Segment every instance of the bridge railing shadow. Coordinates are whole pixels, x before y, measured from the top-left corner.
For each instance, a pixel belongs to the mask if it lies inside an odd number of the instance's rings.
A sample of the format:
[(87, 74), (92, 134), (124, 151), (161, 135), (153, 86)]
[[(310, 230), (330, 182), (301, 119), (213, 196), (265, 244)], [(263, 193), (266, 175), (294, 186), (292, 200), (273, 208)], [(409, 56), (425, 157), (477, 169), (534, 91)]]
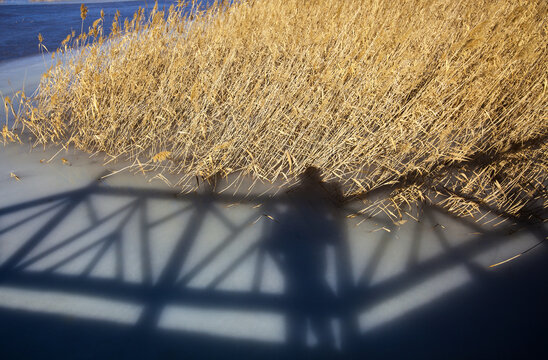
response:
[[(474, 340), (480, 331), (509, 336), (501, 327), (525, 325), (514, 312), (507, 323), (501, 320), (507, 306), (514, 308), (524, 302), (508, 289), (518, 287), (525, 295), (534, 296), (533, 305), (518, 311), (519, 315), (531, 315), (536, 305), (548, 298), (545, 289), (536, 287), (532, 271), (546, 270), (545, 250), (538, 251), (539, 260), (525, 264), (515, 277), (504, 278), (475, 261), (477, 256), (517, 240), (508, 233), (515, 230), (515, 223), (486, 230), (472, 220), (452, 219), (476, 234), (456, 244), (438, 222), (449, 217), (440, 207), (424, 206), (416, 225), (398, 228), (389, 219), (378, 216), (367, 220), (383, 227), (380, 232), (363, 232), (363, 238), (351, 238), (344, 200), (337, 184), (323, 182), (317, 170), (308, 169), (297, 185), (280, 195), (243, 196), (218, 193), (212, 189), (184, 195), (169, 191), (108, 186), (95, 180), (88, 186), (0, 208), (0, 317), (5, 325), (0, 332), (0, 354), (25, 357), (46, 356), (81, 358), (176, 358), (183, 356), (213, 358), (261, 357), (329, 357), (397, 356), (397, 343), (422, 355), (456, 357), (449, 349), (456, 335), (466, 340), (466, 346), (491, 351), (498, 339), (482, 334), (485, 343), (478, 347)], [(380, 267), (394, 261), (387, 253), (400, 240), (398, 234), (409, 238), (401, 270), (377, 280)], [(543, 241), (546, 235), (545, 227), (519, 225), (519, 234), (532, 234), (530, 241)], [(427, 234), (440, 250), (423, 260), (418, 254)], [(517, 343), (536, 347), (535, 336), (540, 320), (531, 329), (521, 332)], [(361, 254), (354, 244), (376, 239), (370, 252)], [(468, 323), (475, 318), (484, 319), (501, 316), (493, 325)], [(21, 229), (31, 229), (29, 237), (20, 237)], [(429, 308), (439, 317), (432, 320)]]

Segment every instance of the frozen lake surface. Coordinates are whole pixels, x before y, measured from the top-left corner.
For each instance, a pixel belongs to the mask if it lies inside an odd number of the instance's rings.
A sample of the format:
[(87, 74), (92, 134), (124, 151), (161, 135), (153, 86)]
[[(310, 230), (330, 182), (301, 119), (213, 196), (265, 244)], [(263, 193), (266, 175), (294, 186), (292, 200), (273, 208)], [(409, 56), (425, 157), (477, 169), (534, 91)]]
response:
[(488, 357), (522, 353), (523, 349), (544, 350), (547, 289), (542, 279), (548, 267), (546, 246), (542, 245), (518, 259), (494, 268), (488, 267), (538, 244), (546, 235), (546, 226), (525, 227), (509, 223), (482, 226), (470, 219), (455, 219), (436, 207), (422, 207), (419, 218), (397, 226), (381, 216), (368, 219), (347, 217), (347, 210), (330, 206), (318, 189), (305, 183), (276, 195), (218, 192), (203, 184), (196, 193), (180, 194), (158, 180), (147, 182), (144, 177), (122, 172), (98, 181), (106, 168), (83, 153), (61, 153), (48, 162), (57, 150), (29, 152), (27, 145), (9, 145), (0, 151), (0, 322), (0, 355), (45, 356), (80, 358), (170, 358), (185, 354), (194, 357), (248, 358), (250, 353), (262, 358), (354, 356), (397, 357), (402, 354), (414, 354), (418, 358)]
[[(527, 353), (548, 357), (545, 343), (548, 291), (543, 279), (548, 270), (548, 248), (543, 244), (512, 262), (490, 267), (542, 242), (547, 236), (547, 224), (480, 224), (472, 219), (456, 219), (437, 207), (422, 207), (415, 220), (409, 217), (398, 226), (384, 217), (349, 217), (352, 209), (333, 206), (328, 195), (312, 181), (275, 193), (254, 190), (250, 195), (244, 185), (237, 191), (223, 191), (201, 183), (198, 191), (182, 195), (159, 180), (147, 181), (144, 176), (122, 172), (103, 178), (117, 168), (102, 165), (102, 160), (77, 151), (59, 153), (57, 148), (30, 150), (29, 145), (10, 144), (0, 151), (0, 358), (144, 359), (217, 358), (396, 358), (407, 357), (423, 359), (518, 358)], [(60, 42), (72, 26), (79, 29), (79, 5), (0, 5), (0, 32), (13, 31), (12, 17), (21, 17), (29, 40), (19, 39), (19, 43), (37, 49), (34, 32), (42, 32), (47, 41)], [(31, 93), (46, 65), (40, 56), (20, 58), (28, 50), (7, 50), (12, 42), (0, 43), (4, 63), (0, 64), (0, 91), (6, 96), (24, 87)], [(129, 13), (144, 2), (90, 5), (89, 19), (93, 19), (100, 10), (126, 6)], [(40, 30), (36, 24), (49, 21), (55, 30)], [(67, 21), (50, 21), (59, 14)]]

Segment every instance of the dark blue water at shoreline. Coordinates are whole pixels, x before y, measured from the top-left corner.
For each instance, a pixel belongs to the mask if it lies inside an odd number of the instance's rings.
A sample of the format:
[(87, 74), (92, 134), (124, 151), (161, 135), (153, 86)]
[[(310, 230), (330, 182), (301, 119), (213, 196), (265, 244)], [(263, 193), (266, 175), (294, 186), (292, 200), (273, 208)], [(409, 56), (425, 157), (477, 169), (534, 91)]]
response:
[[(38, 38), (39, 32), (43, 37), (43, 43), (50, 52), (54, 52), (69, 33), (73, 30), (79, 35), (81, 27), (80, 4), (62, 4), (49, 3), (45, 4), (13, 5), (0, 5), (0, 62), (12, 59), (40, 54)], [(149, 10), (154, 6), (154, 1), (129, 1), (127, 2), (111, 2), (86, 4), (88, 11), (87, 17), (84, 22), (84, 30), (88, 29), (95, 20), (100, 17), (100, 12), (103, 8), (105, 15), (105, 28), (109, 30), (116, 10), (120, 11), (122, 23), (125, 17), (131, 19), (134, 13), (140, 6)], [(164, 7), (168, 9), (171, 4), (176, 4), (175, 0), (158, 1), (160, 9)], [(203, 5), (211, 4), (212, 0), (202, 0)]]

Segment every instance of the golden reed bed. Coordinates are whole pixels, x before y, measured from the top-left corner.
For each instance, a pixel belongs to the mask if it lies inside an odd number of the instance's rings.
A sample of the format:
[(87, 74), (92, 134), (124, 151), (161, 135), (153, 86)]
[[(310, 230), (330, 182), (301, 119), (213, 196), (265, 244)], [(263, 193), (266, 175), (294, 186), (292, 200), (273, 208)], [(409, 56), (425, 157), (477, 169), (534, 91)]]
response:
[[(362, 199), (362, 211), (383, 211), (397, 219), (409, 204), (428, 200), (460, 215), (472, 215), (480, 208), (519, 219), (543, 219), (547, 206), (548, 157), (547, 86), (548, 3), (544, 0), (520, 1), (513, 0), (349, 1), (256, 0), (214, 5), (206, 11), (183, 12), (184, 3), (165, 11), (153, 10), (146, 18), (141, 10), (128, 20), (116, 19), (111, 25), (98, 18), (86, 32), (70, 34), (55, 55), (61, 60), (43, 76), (39, 89), (31, 98), (4, 99), (16, 118), (16, 128), (31, 131), (37, 144), (57, 143), (91, 152), (105, 152), (110, 159), (130, 160), (132, 170), (180, 174), (179, 187), (195, 176), (206, 178), (234, 173), (269, 182), (290, 182), (310, 165), (321, 169), (326, 180), (339, 182), (347, 199)], [(4, 140), (17, 136), (8, 128), (3, 129)], [(372, 196), (385, 191), (389, 196)]]

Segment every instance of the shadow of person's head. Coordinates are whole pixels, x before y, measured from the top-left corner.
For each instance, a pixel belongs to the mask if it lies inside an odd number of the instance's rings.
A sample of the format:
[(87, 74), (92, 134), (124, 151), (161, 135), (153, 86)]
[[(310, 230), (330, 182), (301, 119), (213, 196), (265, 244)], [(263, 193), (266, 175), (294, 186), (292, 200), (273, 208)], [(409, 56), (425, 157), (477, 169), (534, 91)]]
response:
[(322, 172), (319, 168), (312, 166), (308, 166), (303, 173), (299, 174), (299, 182), (295, 187), (291, 188), (289, 192), (295, 195), (294, 197), (302, 201), (303, 200), (310, 201), (317, 205), (321, 205), (323, 207), (339, 207), (343, 202), (343, 196), (340, 184), (336, 182), (326, 182), (323, 178)]
[(312, 166), (308, 166), (303, 173), (299, 175), (300, 184), (303, 185), (307, 185), (318, 184), (322, 182), (322, 174), (320, 169), (316, 167)]

